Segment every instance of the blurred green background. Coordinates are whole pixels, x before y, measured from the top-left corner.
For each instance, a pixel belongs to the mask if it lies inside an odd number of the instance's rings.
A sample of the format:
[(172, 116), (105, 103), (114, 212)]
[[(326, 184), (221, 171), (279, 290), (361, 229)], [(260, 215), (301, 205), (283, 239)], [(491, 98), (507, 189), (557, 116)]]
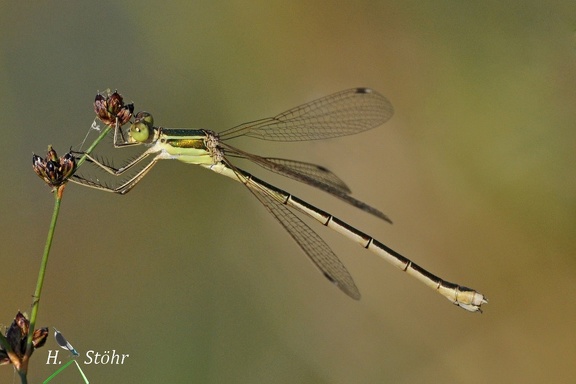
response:
[[(96, 90), (117, 89), (139, 109), (151, 111), (160, 125), (222, 130), (243, 122), (270, 116), (302, 103), (349, 87), (369, 86), (388, 96), (396, 108), (395, 118), (382, 127), (357, 136), (310, 143), (282, 144), (240, 139), (235, 145), (259, 154), (294, 158), (325, 165), (347, 181), (356, 197), (386, 212), (395, 221), (392, 227), (317, 192), (253, 168), (256, 174), (339, 216), (446, 279), (478, 289), (490, 299), (483, 315), (467, 313), (370, 253), (318, 224), (310, 223), (336, 251), (353, 275), (364, 297), (359, 303), (349, 299), (320, 275), (279, 225), (241, 185), (201, 169), (174, 162), (161, 162), (131, 194), (122, 197), (73, 185), (67, 187), (40, 306), (38, 326), (56, 326), (81, 353), (113, 351), (130, 355), (124, 365), (82, 365), (92, 383), (138, 382), (265, 383), (406, 383), (567, 382), (576, 381), (576, 259), (576, 129), (576, 5), (575, 1), (539, 2), (385, 1), (197, 2), (50, 2), (3, 2), (0, 9), (1, 188), (0, 192), (1, 288), (0, 323), (9, 325), (18, 309), (29, 311), (53, 204), (52, 194), (31, 170), (31, 152), (44, 155), (49, 143), (61, 154), (82, 141), (93, 119), (92, 103)], [(49, 350), (58, 348), (51, 335), (47, 345), (33, 355), (29, 381), (39, 383), (58, 368), (46, 363)], [(82, 380), (72, 366), (52, 383), (78, 383)], [(12, 382), (12, 368), (0, 367), (0, 382)], [(121, 150), (108, 152), (118, 165), (126, 155)]]

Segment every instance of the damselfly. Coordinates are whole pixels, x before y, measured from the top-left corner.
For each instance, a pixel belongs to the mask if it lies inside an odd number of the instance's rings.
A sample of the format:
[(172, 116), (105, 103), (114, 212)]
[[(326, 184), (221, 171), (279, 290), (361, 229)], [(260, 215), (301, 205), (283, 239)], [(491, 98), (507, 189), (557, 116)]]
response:
[(66, 339), (55, 327), (54, 329), (54, 336), (57, 343), (60, 347), (67, 350), (71, 352), (73, 356), (79, 356), (79, 354), (75, 349)]
[(351, 191), (341, 179), (322, 166), (293, 160), (258, 156), (231, 146), (227, 141), (242, 136), (282, 142), (323, 139), (355, 134), (377, 127), (390, 119), (393, 114), (393, 107), (384, 96), (368, 88), (357, 88), (336, 93), (289, 110), (276, 116), (242, 124), (220, 133), (202, 129), (171, 129), (154, 126), (152, 115), (146, 112), (138, 112), (126, 135), (119, 124), (115, 127), (114, 147), (122, 147), (144, 144), (148, 149), (123, 167), (115, 168), (91, 156), (87, 157), (89, 161), (113, 175), (121, 175), (152, 155), (152, 159), (130, 178), (117, 187), (112, 187), (76, 175), (70, 180), (90, 187), (121, 194), (129, 192), (150, 170), (161, 159), (175, 159), (185, 163), (198, 165), (243, 183), (281, 224), (326, 278), (352, 298), (359, 299), (360, 293), (347, 269), (324, 241), (307, 225), (298, 218), (288, 207), (307, 215), (358, 243), (437, 291), (453, 303), (471, 312), (481, 311), (480, 306), (488, 301), (480, 292), (441, 279), (375, 239), (328, 213), (256, 177), (232, 164), (229, 158), (241, 158), (250, 160), (268, 170), (318, 188), (335, 196), (354, 206), (387, 221), (391, 221), (382, 212), (350, 196)]

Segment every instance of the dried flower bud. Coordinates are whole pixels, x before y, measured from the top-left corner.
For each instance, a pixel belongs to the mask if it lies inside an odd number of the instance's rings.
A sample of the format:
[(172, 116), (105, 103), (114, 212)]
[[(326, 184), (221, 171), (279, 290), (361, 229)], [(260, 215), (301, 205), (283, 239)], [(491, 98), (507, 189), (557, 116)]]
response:
[[(6, 332), (5, 336), (12, 350), (21, 362), (25, 354), (30, 322), (21, 312), (18, 312), (13, 322)], [(33, 341), (32, 343), (33, 347), (32, 352), (37, 348), (42, 347), (46, 342), (49, 332), (47, 327), (36, 329), (33, 334)], [(7, 351), (0, 347), (0, 365), (13, 363), (8, 355)]]
[(66, 183), (69, 178), (73, 175), (76, 165), (74, 156), (70, 153), (68, 153), (62, 157), (58, 158), (57, 154), (50, 145), (49, 145), (46, 160), (34, 154), (32, 159), (33, 163), (33, 169), (37, 175), (45, 181), (48, 185), (54, 189), (61, 185)]
[(133, 104), (124, 104), (122, 96), (117, 92), (110, 94), (108, 91), (106, 96), (99, 93), (96, 95), (94, 103), (94, 110), (99, 119), (107, 125), (114, 125), (117, 123), (121, 126), (127, 123), (132, 116), (134, 108)]

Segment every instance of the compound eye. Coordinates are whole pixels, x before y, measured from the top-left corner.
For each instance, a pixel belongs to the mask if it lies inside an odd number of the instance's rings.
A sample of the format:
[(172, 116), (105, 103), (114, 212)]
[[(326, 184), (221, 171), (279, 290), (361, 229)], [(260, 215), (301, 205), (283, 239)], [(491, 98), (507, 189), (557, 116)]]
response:
[(149, 128), (153, 128), (154, 121), (153, 117), (150, 113), (143, 111), (136, 113), (135, 120), (135, 122), (142, 122), (146, 124)]
[(130, 136), (134, 141), (142, 143), (148, 140), (150, 136), (150, 132), (152, 131), (154, 122), (153, 117), (150, 113), (146, 112), (139, 112), (135, 117), (135, 121), (130, 127)]
[(130, 127), (130, 137), (137, 142), (144, 142), (148, 139), (149, 135), (149, 131), (148, 127), (145, 123), (141, 122), (134, 122)]

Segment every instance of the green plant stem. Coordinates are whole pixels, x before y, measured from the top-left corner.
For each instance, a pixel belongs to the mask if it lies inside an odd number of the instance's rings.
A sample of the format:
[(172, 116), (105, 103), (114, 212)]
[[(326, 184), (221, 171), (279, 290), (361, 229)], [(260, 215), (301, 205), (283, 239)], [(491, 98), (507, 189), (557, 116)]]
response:
[(26, 383), (26, 378), (28, 363), (30, 357), (32, 353), (33, 347), (32, 345), (35, 326), (41, 295), (45, 275), (49, 256), (55, 231), (57, 221), (59, 214), (63, 192), (66, 184), (58, 186), (54, 194), (55, 201), (52, 218), (49, 229), (37, 281), (32, 308), (29, 330), (26, 348), (26, 352), (23, 358), (19, 373), (23, 383)]
[(113, 127), (114, 126), (107, 125), (103, 130), (102, 132), (95, 140), (85, 152), (77, 162), (76, 167), (77, 168), (85, 161), (87, 157), (108, 133)]
[(52, 380), (53, 378), (59, 374), (66, 368), (74, 362), (74, 360), (70, 360), (70, 361), (60, 368), (50, 376), (42, 383), (45, 384)]

